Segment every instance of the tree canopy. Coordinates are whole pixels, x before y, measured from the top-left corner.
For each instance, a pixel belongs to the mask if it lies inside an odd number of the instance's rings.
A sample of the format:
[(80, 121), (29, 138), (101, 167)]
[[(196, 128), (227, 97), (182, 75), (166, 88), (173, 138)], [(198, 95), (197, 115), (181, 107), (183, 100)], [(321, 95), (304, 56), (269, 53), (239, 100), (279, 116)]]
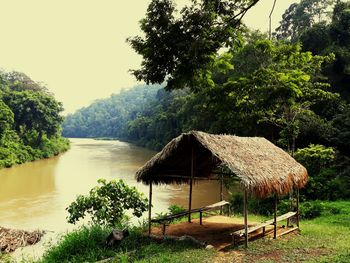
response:
[(138, 36), (129, 38), (128, 41), (134, 50), (143, 57), (140, 69), (131, 71), (138, 80), (144, 80), (147, 84), (156, 83), (160, 84), (167, 80), (167, 89), (171, 90), (174, 89), (188, 87), (195, 89), (201, 74), (212, 61), (220, 48), (232, 46), (237, 37), (237, 30), (242, 18), (248, 10), (256, 4), (259, 0), (200, 0), (201, 1), (192, 0), (190, 5), (185, 6), (179, 13), (176, 9), (173, 0), (152, 0), (148, 7), (146, 17), (140, 21), (140, 27), (144, 34), (144, 37)]
[(63, 119), (60, 114), (63, 109), (62, 104), (56, 100), (47, 90), (43, 85), (32, 80), (23, 73), (15, 72), (0, 72), (0, 168), (12, 166), (12, 165), (50, 156), (55, 155), (69, 148), (68, 141), (60, 136), (61, 126)]
[[(144, 107), (133, 107), (132, 101), (139, 103), (139, 92), (130, 90), (128, 94), (130, 101), (125, 108), (128, 113), (129, 107), (135, 110), (132, 114), (126, 114), (122, 122), (107, 122), (99, 117), (106, 113), (110, 120), (119, 114), (111, 114), (114, 103), (124, 104), (120, 99), (127, 94), (116, 95), (119, 99), (112, 102), (108, 108), (91, 106), (78, 112), (67, 119), (72, 132), (79, 130), (74, 124), (77, 118), (84, 124), (98, 123), (87, 130), (97, 129), (93, 134), (106, 131), (114, 137), (154, 149), (160, 149), (172, 138), (190, 130), (200, 130), (212, 133), (225, 133), (243, 136), (262, 136), (282, 147), (291, 154), (295, 154), (303, 164), (310, 167), (310, 190), (302, 192), (304, 197), (314, 199), (349, 198), (350, 192), (345, 187), (350, 185), (349, 133), (349, 55), (350, 49), (349, 2), (320, 0), (305, 0), (291, 6), (286, 12), (280, 27), (272, 40), (262, 33), (238, 28), (241, 17), (256, 1), (193, 1), (180, 12), (176, 11), (173, 1), (155, 0), (150, 3), (146, 17), (140, 22), (144, 37), (135, 37), (128, 40), (135, 51), (143, 56), (142, 68), (133, 72), (137, 79), (150, 83), (165, 83), (166, 89), (161, 88), (146, 98)], [(332, 157), (320, 166), (318, 158)], [(88, 113), (94, 107), (93, 115)], [(333, 194), (325, 194), (329, 190)]]
[(279, 39), (287, 39), (293, 42), (295, 42), (299, 40), (301, 34), (311, 27), (316, 24), (324, 23), (328, 23), (330, 20), (332, 11), (331, 9), (335, 1), (331, 0), (301, 0), (300, 3), (292, 3), (289, 7), (284, 13), (281, 21), (279, 27), (276, 28), (274, 35)]

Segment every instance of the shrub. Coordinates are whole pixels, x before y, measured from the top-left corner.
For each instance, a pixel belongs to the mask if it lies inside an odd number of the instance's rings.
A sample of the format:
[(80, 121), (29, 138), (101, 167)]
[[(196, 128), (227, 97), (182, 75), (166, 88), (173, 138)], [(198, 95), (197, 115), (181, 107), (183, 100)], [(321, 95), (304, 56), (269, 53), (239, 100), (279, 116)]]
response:
[(312, 219), (320, 216), (324, 208), (323, 207), (319, 202), (304, 202), (300, 204), (300, 217), (306, 219)]
[[(168, 207), (168, 212), (165, 212), (157, 213), (154, 219), (161, 219), (167, 216), (179, 213), (184, 212), (187, 210), (181, 206), (180, 206), (173, 204)], [(178, 218), (176, 219), (178, 220), (174, 220), (174, 222), (180, 220), (188, 215), (185, 215), (185, 216)]]
[[(257, 214), (269, 216), (273, 213), (274, 205), (274, 197), (270, 197), (263, 199), (256, 198), (254, 197), (250, 197), (248, 203), (248, 211), (252, 213)], [(241, 193), (235, 193), (237, 194), (232, 195), (230, 201), (230, 206), (231, 210), (235, 213), (243, 213), (243, 194)]]
[(147, 200), (142, 193), (139, 193), (135, 187), (129, 187), (121, 180), (117, 181), (113, 180), (107, 183), (105, 179), (99, 179), (98, 182), (101, 185), (91, 189), (88, 196), (79, 195), (76, 200), (69, 205), (66, 209), (69, 213), (68, 222), (74, 224), (78, 221), (86, 216), (86, 213), (91, 215), (92, 221), (97, 224), (103, 225), (114, 226), (122, 222), (125, 218), (125, 211), (131, 209), (134, 216), (141, 217), (142, 213), (147, 210)]
[(181, 206), (180, 206), (173, 204), (172, 206), (171, 204), (168, 208), (169, 213), (167, 214), (175, 214), (179, 213), (184, 212), (187, 210)]
[(305, 197), (310, 200), (314, 200), (318, 199), (323, 200), (335, 200), (344, 196), (341, 190), (341, 181), (338, 176), (338, 170), (334, 167), (335, 161), (335, 150), (331, 147), (326, 147), (322, 145), (315, 145), (311, 144), (308, 148), (299, 149), (295, 152), (295, 156), (296, 160), (303, 164), (307, 168), (309, 175), (309, 181), (305, 188), (301, 189), (301, 194)]

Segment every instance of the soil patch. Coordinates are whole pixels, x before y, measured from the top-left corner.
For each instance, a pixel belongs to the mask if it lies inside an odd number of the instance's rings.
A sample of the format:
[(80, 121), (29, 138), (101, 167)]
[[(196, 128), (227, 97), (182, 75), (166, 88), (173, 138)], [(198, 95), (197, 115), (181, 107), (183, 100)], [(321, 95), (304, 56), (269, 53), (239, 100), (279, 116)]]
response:
[[(230, 233), (244, 228), (242, 220), (237, 218), (232, 218), (224, 216), (212, 216), (207, 218), (203, 218), (203, 225), (199, 225), (199, 219), (193, 219), (192, 223), (184, 222), (170, 225), (166, 227), (166, 235), (177, 236), (182, 236), (187, 235), (191, 236), (200, 241), (212, 245), (219, 250), (224, 248), (232, 244), (232, 238)], [(157, 235), (161, 235), (161, 227), (152, 227), (152, 233)], [(256, 224), (253, 222), (249, 222), (253, 225)]]

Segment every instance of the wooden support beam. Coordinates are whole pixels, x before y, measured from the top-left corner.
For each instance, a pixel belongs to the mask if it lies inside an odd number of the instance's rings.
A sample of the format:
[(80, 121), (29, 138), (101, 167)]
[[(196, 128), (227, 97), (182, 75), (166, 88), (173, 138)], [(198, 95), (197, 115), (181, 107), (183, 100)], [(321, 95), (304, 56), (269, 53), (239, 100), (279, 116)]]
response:
[(193, 185), (194, 171), (194, 149), (192, 144), (191, 161), (191, 176), (190, 181), (189, 198), (189, 203), (188, 212), (189, 210), (188, 217), (188, 222), (191, 222), (191, 214), (192, 198), (192, 189)]
[(233, 173), (217, 172), (213, 171), (212, 174), (217, 175), (226, 175), (226, 178), (235, 179), (239, 180), (239, 177), (238, 177)]
[(153, 177), (154, 179), (161, 178), (177, 178), (185, 180), (190, 180), (192, 178), (193, 180), (197, 180), (214, 181), (218, 181), (222, 180), (220, 178), (212, 177), (194, 177), (182, 175), (172, 174), (159, 174)]
[[(220, 201), (223, 201), (223, 175), (221, 175), (220, 186)], [(224, 214), (223, 213), (223, 207), (221, 207), (220, 210), (220, 215)]]
[(148, 221), (149, 225), (149, 227), (148, 231), (150, 236), (151, 234), (151, 216), (152, 200), (152, 182), (150, 182), (149, 189), (149, 199), (148, 212), (149, 212), (148, 217), (149, 223)]
[(245, 190), (244, 195), (244, 218), (245, 234), (245, 248), (249, 247), (248, 246), (248, 218), (247, 203), (248, 199), (247, 190)]
[(288, 230), (281, 233), (276, 236), (279, 237), (287, 234), (294, 231), (300, 229), (298, 227), (294, 227), (289, 229)]
[(162, 229), (162, 233), (164, 237), (166, 230), (166, 223), (164, 222), (162, 226), (163, 226)]
[(296, 216), (297, 220), (297, 227), (299, 228), (300, 215), (300, 211), (298, 210), (300, 210), (299, 205), (299, 190), (300, 189), (296, 188), (296, 211), (297, 209), (296, 213), (297, 212)]
[(274, 236), (273, 238), (276, 239), (277, 237), (277, 206), (278, 198), (277, 194), (275, 194), (275, 198), (274, 211)]
[[(289, 211), (292, 211), (290, 212), (294, 211), (294, 207), (293, 196), (294, 191), (293, 193), (293, 187), (292, 187), (289, 192), (289, 198), (290, 206)], [(287, 222), (287, 227), (290, 227), (291, 225), (291, 219), (288, 219)]]

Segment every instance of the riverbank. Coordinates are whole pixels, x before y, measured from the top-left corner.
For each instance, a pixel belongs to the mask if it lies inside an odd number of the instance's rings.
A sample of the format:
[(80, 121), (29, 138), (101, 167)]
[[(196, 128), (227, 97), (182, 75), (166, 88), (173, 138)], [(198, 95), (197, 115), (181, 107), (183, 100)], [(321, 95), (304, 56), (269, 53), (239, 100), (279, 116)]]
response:
[(70, 148), (69, 140), (60, 136), (49, 138), (46, 137), (42, 139), (42, 141), (38, 147), (32, 147), (23, 143), (24, 142), (18, 141), (8, 142), (5, 147), (0, 145), (0, 168), (8, 168), (18, 164), (21, 164), (38, 160), (52, 157), (57, 155), (66, 151)]
[(41, 237), (45, 234), (44, 231), (37, 230), (35, 231), (26, 231), (22, 230), (5, 228), (0, 226), (0, 251), (5, 253), (14, 252), (17, 248), (33, 245), (37, 243), (41, 240)]
[[(350, 254), (350, 224), (349, 220), (350, 214), (350, 201), (338, 201), (336, 202), (327, 202), (327, 205), (339, 209), (340, 213), (334, 214), (324, 211), (320, 217), (310, 220), (301, 221), (301, 232), (284, 236), (274, 240), (267, 237), (250, 242), (249, 247), (246, 251), (243, 245), (227, 248), (222, 251), (204, 249), (191, 242), (183, 241), (165, 240), (161, 242), (152, 240), (142, 234), (142, 228), (133, 228), (129, 237), (125, 238), (120, 245), (112, 248), (105, 246), (105, 240), (111, 229), (96, 226), (90, 227), (82, 227), (63, 236), (58, 244), (51, 246), (42, 259), (36, 262), (81, 262), (86, 261), (91, 262), (111, 258), (117, 262), (225, 262), (301, 262), (349, 262)], [(256, 221), (263, 220), (263, 217), (250, 215), (250, 219)], [(9, 258), (4, 262), (13, 262)], [(237, 219), (243, 220), (238, 215)]]
[[(121, 179), (130, 186), (134, 186), (141, 192), (148, 196), (149, 187), (136, 181), (135, 172), (148, 160), (153, 156), (155, 152), (127, 143), (119, 141), (101, 141), (89, 139), (70, 139), (71, 143), (70, 150), (55, 157), (44, 159), (15, 166), (9, 169), (0, 169), (1, 186), (0, 197), (0, 225), (7, 228), (24, 229), (42, 229), (59, 233), (68, 230), (72, 230), (73, 226), (66, 222), (67, 212), (65, 208), (80, 194), (86, 194), (92, 188), (96, 186), (98, 179), (115, 180)], [(168, 186), (160, 185), (154, 187), (154, 215), (166, 211), (171, 204), (175, 204), (185, 207), (188, 203), (188, 193), (189, 189), (187, 185), (177, 186)], [(193, 186), (193, 206), (200, 207), (217, 202), (220, 185), (215, 181), (201, 181)]]

